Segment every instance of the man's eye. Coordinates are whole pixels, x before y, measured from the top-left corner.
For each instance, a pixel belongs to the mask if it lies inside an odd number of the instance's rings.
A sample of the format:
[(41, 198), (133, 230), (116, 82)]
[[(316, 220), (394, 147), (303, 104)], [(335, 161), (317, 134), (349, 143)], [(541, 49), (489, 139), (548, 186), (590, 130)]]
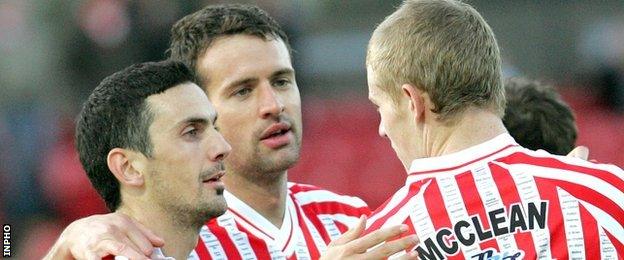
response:
[(198, 134), (199, 133), (197, 129), (193, 129), (188, 131), (184, 134), (186, 135), (193, 136), (197, 136)]
[(234, 93), (237, 96), (245, 96), (251, 92), (251, 89), (246, 87), (247, 88), (243, 88), (239, 90)]
[(290, 80), (286, 79), (279, 79), (275, 81), (274, 85), (277, 87), (288, 87), (290, 84)]

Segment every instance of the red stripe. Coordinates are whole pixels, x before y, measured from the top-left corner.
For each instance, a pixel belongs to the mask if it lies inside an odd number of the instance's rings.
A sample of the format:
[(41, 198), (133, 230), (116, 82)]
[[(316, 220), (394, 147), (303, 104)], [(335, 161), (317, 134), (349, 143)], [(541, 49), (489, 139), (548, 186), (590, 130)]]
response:
[(370, 210), (366, 207), (354, 207), (350, 205), (337, 202), (313, 202), (315, 203), (310, 203), (300, 206), (303, 208), (313, 208), (313, 211), (317, 214), (344, 214), (349, 216), (358, 217), (358, 218), (362, 215), (370, 215)]
[(271, 259), (267, 243), (262, 239), (255, 236), (250, 232), (238, 223), (237, 222), (237, 227), (238, 229), (246, 234), (249, 241), (251, 247), (257, 259)]
[(323, 224), (318, 217), (318, 213), (316, 212), (314, 207), (307, 207), (303, 206), (305, 207), (301, 207), (303, 212), (308, 218), (312, 224), (319, 233), (323, 239), (326, 244), (330, 244), (331, 239), (325, 228)]
[(535, 179), (544, 182), (549, 182), (561, 188), (569, 193), (573, 196), (577, 198), (593, 205), (599, 208), (608, 214), (616, 220), (620, 225), (624, 226), (624, 210), (618, 206), (615, 202), (605, 196), (600, 192), (594, 189), (577, 184), (565, 181), (535, 177)]
[[(477, 215), (482, 221), (483, 226), (484, 230), (490, 229), (490, 225), (489, 221), (485, 221), (488, 219), (482, 198), (481, 198), (476, 185), (472, 172), (468, 172), (466, 173), (460, 174), (455, 177), (463, 199), (468, 215), (471, 216)], [(494, 239), (491, 239), (484, 241), (479, 244), (481, 249), (484, 250), (488, 248), (492, 248), (499, 251), (498, 242)]]
[(535, 178), (538, 191), (539, 191), (541, 199), (548, 201), (548, 214), (547, 219), (550, 238), (550, 245), (551, 255), (553, 259), (566, 259), (568, 255), (567, 252), (567, 240), (565, 232), (564, 222), (560, 203), (556, 187), (550, 183), (541, 181)]
[(608, 231), (603, 229), (611, 242), (614, 246), (618, 254), (618, 259), (624, 259), (624, 241), (619, 241)]
[[(510, 214), (511, 204), (518, 203), (524, 208), (515, 182), (507, 170), (495, 164), (490, 163), (489, 166), (494, 181), (497, 187), (503, 203), (505, 206), (507, 214)], [(532, 234), (529, 230), (525, 231), (517, 230), (517, 233), (514, 234), (514, 238), (519, 249), (522, 249), (525, 253), (525, 258), (527, 259), (536, 258), (536, 252)]]
[(219, 240), (226, 254), (228, 259), (242, 259), (242, 258), (237, 248), (233, 242), (230, 238), (225, 229), (217, 224), (217, 220), (216, 218), (209, 221), (207, 225), (210, 230)]
[(478, 161), (482, 160), (495, 154), (503, 151), (511, 147), (515, 147), (519, 145), (516, 144), (510, 144), (496, 151), (486, 155), (470, 161), (457, 166), (439, 169), (430, 170), (426, 171), (414, 172), (409, 173), (409, 175), (420, 174), (430, 173), (439, 172), (444, 172), (449, 171), (460, 168)]
[(567, 170), (589, 175), (600, 179), (610, 184), (624, 193), (624, 180), (609, 171), (588, 167), (569, 164), (561, 161), (555, 158), (545, 157), (535, 157), (522, 152), (517, 152), (498, 160), (496, 160), (510, 164), (520, 163), (525, 164), (529, 163), (529, 164), (543, 167), (560, 169), (563, 170)]
[(600, 238), (598, 228), (598, 224), (594, 217), (593, 217), (581, 203), (577, 203), (579, 204), (580, 217), (582, 225), (584, 243), (585, 251), (585, 258), (589, 259), (600, 256)]
[[(452, 229), (450, 218), (440, 190), (436, 179), (432, 179), (431, 183), (424, 192), (425, 204), (436, 233), (440, 229), (445, 227)], [(449, 257), (451, 259), (464, 259), (463, 253), (460, 248), (457, 254)], [(457, 239), (456, 237), (452, 237), (453, 239)]]
[[(403, 197), (399, 203), (391, 210), (381, 217), (372, 223), (370, 225), (365, 231), (363, 235), (370, 233), (372, 231), (379, 229), (387, 220), (389, 218), (394, 215), (413, 197), (419, 192), (425, 182), (430, 179), (425, 179), (420, 181), (410, 184), (409, 189), (405, 197)], [(371, 217), (376, 215), (374, 212)]]
[(203, 240), (199, 236), (197, 244), (195, 248), (195, 251), (200, 259), (207, 260), (211, 260), (212, 258), (209, 253)]
[(311, 259), (316, 259), (320, 258), (320, 253), (305, 222), (303, 213), (301, 211), (300, 207), (296, 204), (295, 203), (295, 207), (297, 210), (297, 215), (300, 228), (301, 227), (303, 235), (305, 239)]
[(291, 194), (296, 194), (300, 192), (312, 191), (319, 190), (323, 190), (320, 188), (312, 185), (302, 184), (295, 184), (288, 188), (291, 192)]
[(254, 228), (265, 235), (266, 236), (273, 240), (275, 240), (275, 238), (270, 235), (260, 228), (255, 225), (241, 214), (237, 212), (233, 209), (232, 208), (228, 208), (229, 211), (231, 212), (243, 221), (247, 222), (246, 223)]

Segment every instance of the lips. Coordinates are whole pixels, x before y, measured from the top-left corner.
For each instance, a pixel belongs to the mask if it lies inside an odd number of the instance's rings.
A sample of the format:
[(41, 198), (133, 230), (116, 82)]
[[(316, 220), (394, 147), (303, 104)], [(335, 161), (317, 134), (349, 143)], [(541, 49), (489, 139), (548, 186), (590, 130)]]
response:
[(270, 138), (277, 136), (282, 135), (287, 132), (290, 131), (291, 127), (289, 123), (283, 122), (279, 122), (281, 123), (275, 123), (271, 125), (263, 131), (260, 137), (260, 140), (262, 140)]
[(274, 123), (264, 130), (260, 136), (260, 142), (270, 149), (278, 149), (285, 146), (289, 144), (294, 140), (294, 136), (291, 130), (291, 125), (286, 122), (281, 122), (277, 123)]
[(215, 174), (210, 175), (203, 178), (202, 181), (203, 182), (216, 182), (220, 181), (221, 177), (222, 177), (225, 175), (225, 171), (224, 170), (220, 170)]

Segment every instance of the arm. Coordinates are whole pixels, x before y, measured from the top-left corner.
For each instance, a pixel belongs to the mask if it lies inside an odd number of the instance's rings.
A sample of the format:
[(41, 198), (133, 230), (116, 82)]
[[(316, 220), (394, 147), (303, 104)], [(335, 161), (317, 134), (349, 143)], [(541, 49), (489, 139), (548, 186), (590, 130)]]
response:
[[(370, 233), (360, 238), (360, 236), (364, 230), (366, 222), (366, 218), (362, 216), (357, 225), (329, 244), (326, 252), (321, 256), (320, 260), (339, 259), (385, 259), (399, 252), (410, 249), (417, 245), (419, 241), (415, 235), (406, 236), (376, 246), (381, 243), (397, 237), (407, 231), (406, 225), (394, 226), (377, 230)], [(401, 257), (401, 259), (418, 259), (416, 252), (413, 251)]]
[(151, 254), (154, 247), (163, 247), (164, 241), (159, 237), (139, 223), (121, 213), (111, 213), (104, 215), (95, 215), (75, 221), (68, 226), (61, 234), (44, 259), (99, 259), (108, 255), (119, 256), (125, 256), (131, 259), (147, 259)]

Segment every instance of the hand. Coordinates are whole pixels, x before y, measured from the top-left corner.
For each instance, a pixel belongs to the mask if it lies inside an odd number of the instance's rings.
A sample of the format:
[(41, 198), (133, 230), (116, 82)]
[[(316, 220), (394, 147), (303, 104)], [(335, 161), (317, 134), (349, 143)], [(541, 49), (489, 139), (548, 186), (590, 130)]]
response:
[(121, 213), (111, 213), (104, 215), (95, 215), (75, 221), (68, 226), (61, 234), (57, 241), (50, 250), (44, 259), (100, 259), (108, 255), (119, 256), (124, 256), (130, 259), (148, 259), (155, 247), (162, 247), (164, 243), (163, 239), (159, 237), (144, 226)]
[[(378, 246), (377, 245), (387, 240), (398, 236), (406, 232), (408, 227), (401, 225), (384, 228), (374, 231), (362, 237), (360, 237), (365, 228), (366, 218), (362, 216), (356, 226), (350, 229), (345, 233), (329, 244), (326, 252), (322, 255), (320, 259), (384, 259), (404, 250), (408, 250), (417, 245), (419, 241), (416, 235), (412, 235), (386, 242)], [(412, 251), (399, 258), (402, 259), (418, 259), (416, 252)]]
[(589, 151), (587, 147), (583, 146), (577, 146), (566, 156), (571, 157), (579, 158), (584, 160), (588, 160)]

